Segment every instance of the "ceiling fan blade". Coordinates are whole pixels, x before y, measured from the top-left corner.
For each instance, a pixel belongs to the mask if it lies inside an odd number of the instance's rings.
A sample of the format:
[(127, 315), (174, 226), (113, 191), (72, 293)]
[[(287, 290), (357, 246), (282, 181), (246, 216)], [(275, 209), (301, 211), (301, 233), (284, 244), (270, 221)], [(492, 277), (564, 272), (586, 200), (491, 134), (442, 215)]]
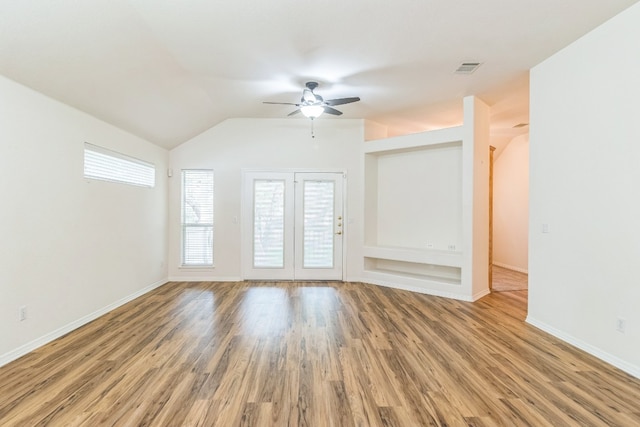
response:
[(265, 101), (262, 103), (267, 104), (285, 105), (290, 105), (299, 106), (301, 105), (296, 103), (278, 102), (271, 102)]
[(333, 108), (329, 106), (324, 106), (324, 111), (325, 113), (338, 116), (344, 114), (338, 110)]
[(295, 110), (287, 115), (288, 117), (291, 116), (295, 115), (301, 112), (301, 111), (299, 108)]
[(355, 102), (360, 101), (360, 97), (349, 97), (347, 98), (341, 98), (324, 101), (326, 105), (333, 106), (351, 103)]

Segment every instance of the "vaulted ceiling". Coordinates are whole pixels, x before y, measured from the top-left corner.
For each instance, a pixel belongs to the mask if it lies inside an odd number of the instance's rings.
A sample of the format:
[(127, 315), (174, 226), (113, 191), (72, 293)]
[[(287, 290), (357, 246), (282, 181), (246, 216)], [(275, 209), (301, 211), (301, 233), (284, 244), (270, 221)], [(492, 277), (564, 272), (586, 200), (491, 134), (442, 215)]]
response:
[[(166, 148), (171, 148), (230, 117), (283, 118), (292, 110), (286, 106), (266, 105), (261, 101), (298, 102), (305, 82), (313, 79), (321, 84), (316, 91), (326, 99), (360, 95), (362, 102), (341, 106), (345, 118), (367, 118), (388, 126), (391, 136), (458, 124), (461, 120), (461, 97), (475, 94), (492, 106), (492, 139), (508, 139), (528, 130), (512, 126), (528, 122), (528, 70), (638, 0), (391, 0), (0, 0), (0, 74)], [(461, 63), (471, 61), (482, 63), (472, 75), (453, 73)]]

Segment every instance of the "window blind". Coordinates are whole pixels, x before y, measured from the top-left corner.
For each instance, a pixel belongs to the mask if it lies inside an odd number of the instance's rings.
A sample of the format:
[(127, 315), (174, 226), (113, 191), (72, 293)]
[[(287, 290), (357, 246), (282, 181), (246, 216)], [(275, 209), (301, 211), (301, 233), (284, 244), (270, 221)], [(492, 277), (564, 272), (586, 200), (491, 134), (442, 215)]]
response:
[(155, 167), (153, 164), (113, 151), (87, 143), (85, 143), (84, 152), (84, 177), (87, 178), (128, 184), (152, 188), (155, 186)]
[(212, 170), (182, 170), (182, 266), (213, 266), (213, 238), (214, 216), (214, 176)]
[(253, 262), (254, 268), (284, 268), (284, 202), (285, 182), (280, 180), (256, 180), (254, 184), (254, 258)]
[(330, 181), (304, 181), (304, 225), (303, 268), (334, 268), (334, 263), (334, 182)]

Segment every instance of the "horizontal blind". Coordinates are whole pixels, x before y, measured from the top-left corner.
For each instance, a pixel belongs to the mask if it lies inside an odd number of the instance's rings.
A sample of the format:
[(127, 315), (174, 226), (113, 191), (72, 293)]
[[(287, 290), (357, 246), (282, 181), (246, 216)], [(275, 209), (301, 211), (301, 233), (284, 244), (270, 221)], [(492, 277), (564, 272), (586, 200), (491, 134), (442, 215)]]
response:
[(182, 170), (182, 266), (213, 266), (213, 261), (214, 191), (214, 176), (212, 170)]
[(256, 180), (254, 184), (254, 255), (253, 264), (254, 268), (284, 268), (284, 202), (285, 182), (281, 180)]
[(304, 224), (303, 268), (334, 268), (334, 202), (335, 194), (334, 181), (304, 181), (303, 187), (304, 199), (303, 210)]
[(152, 188), (155, 186), (155, 167), (153, 164), (110, 150), (87, 143), (85, 143), (84, 152), (84, 177), (92, 179), (129, 184), (134, 185)]

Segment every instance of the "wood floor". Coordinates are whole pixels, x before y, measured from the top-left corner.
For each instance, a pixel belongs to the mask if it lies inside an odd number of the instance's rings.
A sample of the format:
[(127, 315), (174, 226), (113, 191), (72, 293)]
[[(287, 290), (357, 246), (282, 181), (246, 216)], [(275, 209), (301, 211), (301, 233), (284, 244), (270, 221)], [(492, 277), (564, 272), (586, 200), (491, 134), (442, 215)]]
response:
[(493, 264), (492, 269), (492, 291), (499, 292), (521, 290), (528, 290), (528, 274), (501, 267)]
[(640, 381), (524, 323), (527, 308), (518, 292), (494, 293), (473, 304), (356, 283), (170, 283), (0, 369), (0, 426), (377, 426), (640, 426)]

